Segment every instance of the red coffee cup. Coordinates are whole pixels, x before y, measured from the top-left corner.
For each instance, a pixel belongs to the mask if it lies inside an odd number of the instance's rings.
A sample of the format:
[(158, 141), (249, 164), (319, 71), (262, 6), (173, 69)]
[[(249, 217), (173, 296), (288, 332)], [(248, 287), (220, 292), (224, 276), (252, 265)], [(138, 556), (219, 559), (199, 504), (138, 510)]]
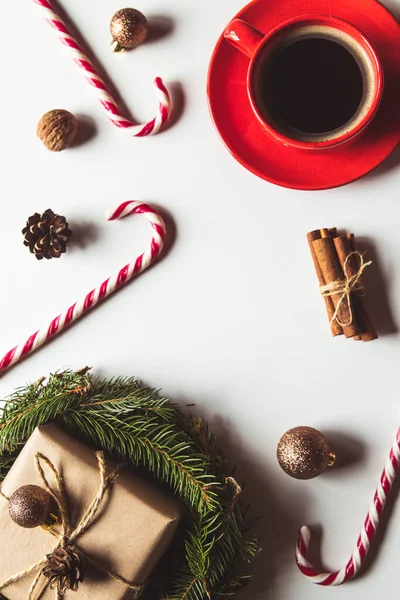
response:
[(377, 53), (365, 35), (353, 25), (344, 20), (332, 16), (304, 15), (286, 21), (265, 35), (241, 19), (234, 19), (225, 30), (225, 39), (250, 59), (247, 80), (248, 97), (255, 115), (267, 133), (284, 144), (303, 149), (326, 149), (352, 141), (370, 124), (379, 106), (383, 92), (383, 70)]

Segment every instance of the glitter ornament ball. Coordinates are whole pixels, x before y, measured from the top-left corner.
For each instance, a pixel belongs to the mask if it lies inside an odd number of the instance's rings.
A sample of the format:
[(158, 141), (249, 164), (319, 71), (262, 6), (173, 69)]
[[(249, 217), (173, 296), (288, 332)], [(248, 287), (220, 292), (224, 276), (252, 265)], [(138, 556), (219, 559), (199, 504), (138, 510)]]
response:
[(329, 445), (324, 435), (316, 429), (310, 427), (302, 426), (290, 430), (283, 435), (278, 444), (277, 451), (277, 456), (279, 464), (284, 471), (293, 478), (305, 480), (314, 478), (323, 473), (327, 467), (332, 466), (335, 461), (335, 455), (331, 453)]
[(113, 52), (118, 52), (127, 49), (134, 49), (145, 41), (148, 33), (148, 23), (146, 17), (138, 10), (130, 8), (124, 8), (126, 9), (119, 10), (113, 17), (110, 24), (110, 29), (113, 40), (112, 46)]
[(10, 516), (15, 523), (21, 527), (26, 528), (34, 528), (45, 524), (48, 520), (51, 514), (51, 508), (52, 500), (50, 495), (47, 491), (40, 487), (35, 485), (27, 485), (19, 488), (14, 492), (10, 499), (9, 506), (9, 512)]

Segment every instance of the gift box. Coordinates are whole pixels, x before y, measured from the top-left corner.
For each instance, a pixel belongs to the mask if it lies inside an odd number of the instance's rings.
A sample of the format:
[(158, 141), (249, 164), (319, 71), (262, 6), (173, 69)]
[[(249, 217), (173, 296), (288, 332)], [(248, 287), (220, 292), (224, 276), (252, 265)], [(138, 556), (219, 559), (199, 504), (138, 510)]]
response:
[[(67, 591), (65, 599), (82, 600), (125, 600), (134, 596), (134, 590), (109, 574), (114, 573), (131, 584), (144, 585), (173, 539), (181, 516), (181, 509), (177, 500), (162, 490), (122, 467), (115, 481), (108, 489), (91, 525), (76, 542), (77, 550), (88, 557), (86, 578), (76, 592)], [(79, 522), (98, 491), (100, 478), (98, 461), (93, 450), (71, 437), (52, 423), (35, 429), (0, 488), (8, 499), (19, 487), (32, 484), (44, 487), (35, 463), (35, 455), (39, 452), (50, 459), (63, 481), (68, 503), (69, 518), (73, 529)], [(5, 498), (0, 498), (0, 585), (9, 578), (27, 569), (38, 562), (53, 550), (57, 542), (51, 532), (42, 527), (26, 529), (20, 527), (10, 518), (9, 505)], [(26, 599), (37, 572), (25, 576), (0, 591), (9, 600)], [(48, 587), (43, 596), (44, 600), (53, 600), (55, 592)], [(115, 463), (106, 462), (108, 470), (115, 468)], [(47, 480), (53, 486), (54, 477), (50, 473)], [(42, 589), (47, 580), (43, 575), (40, 582)], [(58, 535), (59, 529), (58, 524), (54, 529)]]

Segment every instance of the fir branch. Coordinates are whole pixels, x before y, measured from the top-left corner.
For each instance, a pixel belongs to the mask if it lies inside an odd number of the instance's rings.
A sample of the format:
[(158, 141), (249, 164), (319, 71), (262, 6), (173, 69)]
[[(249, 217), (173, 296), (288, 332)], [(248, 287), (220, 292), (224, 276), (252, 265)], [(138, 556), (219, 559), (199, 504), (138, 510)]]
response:
[(0, 483), (4, 480), (9, 471), (13, 465), (17, 456), (19, 453), (15, 452), (11, 455), (0, 456)]
[(217, 450), (216, 441), (204, 419), (187, 417), (173, 404), (161, 396), (157, 390), (143, 386), (138, 380), (131, 378), (117, 378), (110, 381), (93, 378), (86, 369), (80, 372), (67, 371), (51, 375), (46, 381), (42, 378), (35, 383), (18, 389), (7, 401), (0, 413), (0, 481), (5, 477), (25, 443), (36, 427), (56, 419), (60, 421), (70, 430), (90, 439), (98, 446), (135, 466), (144, 467), (155, 479), (168, 485), (184, 502), (186, 530), (185, 558), (164, 598), (168, 600), (213, 600), (221, 596), (234, 594), (247, 580), (245, 575), (240, 574), (244, 565), (251, 561), (257, 552), (257, 542), (249, 529), (239, 488), (230, 478), (229, 465)]
[(187, 502), (192, 506), (196, 506), (199, 513), (215, 504), (212, 487), (218, 484), (209, 473), (204, 473), (204, 460), (200, 457), (187, 453), (188, 447), (185, 441), (179, 443), (179, 435), (171, 425), (158, 425), (156, 419), (143, 419), (142, 415), (132, 415), (127, 423), (109, 413), (107, 408), (102, 407), (106, 412), (97, 411), (95, 418), (89, 413), (73, 410), (66, 411), (62, 416), (63, 421), (69, 428), (83, 432), (104, 449), (111, 453), (116, 453), (122, 460), (128, 460), (136, 466), (144, 466), (160, 480), (166, 483)]

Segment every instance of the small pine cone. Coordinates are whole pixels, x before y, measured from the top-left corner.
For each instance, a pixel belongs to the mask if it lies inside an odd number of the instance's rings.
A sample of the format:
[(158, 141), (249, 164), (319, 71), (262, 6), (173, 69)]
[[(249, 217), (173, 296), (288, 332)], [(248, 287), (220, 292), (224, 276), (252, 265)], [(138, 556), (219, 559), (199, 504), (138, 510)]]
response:
[(84, 582), (86, 566), (83, 559), (74, 547), (59, 547), (51, 554), (47, 555), (47, 562), (42, 570), (42, 574), (49, 579), (49, 584), (51, 589), (57, 589), (57, 591), (62, 597), (68, 590), (77, 591), (80, 583)]
[(30, 252), (34, 254), (38, 260), (46, 259), (59, 258), (63, 252), (65, 253), (70, 239), (72, 235), (72, 231), (68, 227), (68, 223), (64, 216), (56, 215), (50, 208), (41, 215), (36, 213), (30, 217), (27, 221), (26, 227), (22, 230), (24, 237), (24, 245), (29, 247)]
[(76, 117), (68, 111), (60, 109), (47, 112), (40, 120), (37, 127), (37, 134), (46, 147), (49, 151), (57, 152), (65, 150), (73, 141), (76, 135), (78, 128), (78, 123)]

